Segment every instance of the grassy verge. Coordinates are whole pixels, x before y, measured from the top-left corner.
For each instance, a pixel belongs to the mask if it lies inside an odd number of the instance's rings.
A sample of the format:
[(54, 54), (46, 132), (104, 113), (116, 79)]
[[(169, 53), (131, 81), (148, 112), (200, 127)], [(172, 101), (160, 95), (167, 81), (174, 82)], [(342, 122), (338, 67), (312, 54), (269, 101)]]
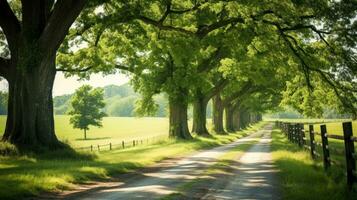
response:
[(282, 195), (282, 199), (297, 200), (303, 199), (326, 200), (349, 199), (354, 199), (357, 193), (353, 192), (348, 192), (346, 185), (346, 181), (343, 173), (343, 169), (335, 167), (333, 167), (326, 173), (324, 170), (321, 162), (312, 160), (309, 153), (293, 144), (288, 142), (287, 138), (278, 130), (274, 130), (272, 134), (273, 139), (272, 144), (272, 150), (273, 158), (275, 161), (279, 170), (279, 175)]
[(166, 140), (156, 144), (145, 146), (139, 146), (134, 148), (113, 150), (97, 154), (80, 153), (68, 151), (64, 152), (54, 152), (42, 155), (29, 155), (6, 157), (0, 155), (0, 199), (20, 199), (24, 197), (36, 195), (42, 192), (57, 191), (74, 187), (74, 184), (86, 182), (91, 180), (108, 179), (114, 175), (135, 170), (155, 163), (166, 158), (185, 155), (201, 149), (210, 148), (219, 145), (226, 144), (246, 135), (253, 131), (257, 130), (264, 125), (263, 121), (246, 130), (227, 135), (214, 135), (210, 138), (206, 138), (196, 137), (194, 140), (188, 141)]
[(217, 159), (216, 163), (209, 167), (202, 173), (201, 177), (188, 182), (183, 184), (177, 188), (177, 192), (166, 196), (161, 200), (168, 200), (191, 199), (199, 199), (207, 193), (210, 188), (218, 189), (225, 186), (231, 177), (235, 176), (235, 170), (237, 170), (238, 165), (237, 160), (251, 147), (259, 141), (259, 138), (255, 138), (243, 144), (241, 144), (235, 147), (228, 152), (218, 158)]

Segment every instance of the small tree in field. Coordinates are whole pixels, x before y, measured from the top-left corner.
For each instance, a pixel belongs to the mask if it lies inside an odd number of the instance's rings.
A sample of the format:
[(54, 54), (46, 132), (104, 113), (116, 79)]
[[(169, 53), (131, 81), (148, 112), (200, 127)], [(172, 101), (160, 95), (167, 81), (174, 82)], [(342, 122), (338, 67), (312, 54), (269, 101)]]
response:
[(104, 95), (103, 89), (98, 88), (94, 89), (88, 85), (84, 85), (77, 89), (74, 95), (71, 100), (71, 109), (67, 114), (71, 115), (70, 122), (74, 127), (79, 129), (84, 130), (84, 139), (86, 139), (86, 133), (90, 125), (100, 127), (102, 127), (102, 118), (107, 115), (103, 111), (102, 113), (102, 109), (105, 105), (103, 98), (103, 93)]

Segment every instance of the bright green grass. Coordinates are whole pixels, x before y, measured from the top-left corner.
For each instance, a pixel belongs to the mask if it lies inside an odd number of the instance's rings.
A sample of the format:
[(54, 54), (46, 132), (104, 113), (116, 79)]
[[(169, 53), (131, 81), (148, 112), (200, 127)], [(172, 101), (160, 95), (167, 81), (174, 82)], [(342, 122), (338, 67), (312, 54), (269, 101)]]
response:
[(166, 140), (156, 144), (139, 146), (134, 148), (124, 149), (119, 149), (111, 151), (105, 151), (98, 154), (91, 154), (63, 152), (58, 152), (37, 156), (5, 157), (0, 157), (0, 199), (18, 199), (27, 196), (35, 195), (45, 191), (56, 191), (69, 188), (73, 186), (73, 184), (99, 178), (106, 179), (118, 174), (130, 171), (150, 165), (165, 158), (185, 155), (200, 149), (208, 148), (230, 142), (260, 128), (265, 122), (261, 122), (248, 130), (238, 132), (233, 134), (225, 135), (215, 135), (211, 138), (205, 138), (197, 137), (193, 140), (189, 141)]
[[(319, 123), (317, 124), (313, 124), (314, 130), (314, 132), (321, 134), (321, 130), (320, 127), (322, 124), (326, 125), (327, 133), (333, 135), (343, 135), (343, 129), (342, 125), (343, 121), (350, 121), (348, 120), (342, 120), (338, 121), (338, 119), (335, 119), (335, 121), (330, 120), (314, 119), (289, 119), (291, 120), (282, 119), (281, 121), (287, 122), (306, 123)], [(334, 163), (332, 163), (337, 165), (341, 168), (345, 168), (346, 160), (345, 161), (344, 148), (344, 141), (330, 138), (328, 138), (329, 145), (330, 149), (330, 157)], [(357, 136), (357, 121), (352, 121), (352, 127), (354, 135), (355, 136)], [(321, 135), (320, 135), (315, 134), (315, 141), (322, 143)], [(310, 145), (310, 136), (308, 132), (305, 132), (305, 136), (307, 140), (307, 145)], [(322, 151), (322, 147), (316, 145), (316, 149), (318, 153), (322, 156), (323, 155)], [(305, 123), (304, 128), (305, 130), (309, 130), (309, 125)], [(322, 160), (322, 157), (318, 158)]]
[(281, 190), (283, 197), (282, 199), (297, 200), (303, 199), (326, 200), (334, 200), (353, 199), (352, 197), (356, 195), (356, 193), (352, 194), (347, 191), (346, 180), (343, 174), (343, 169), (336, 167), (332, 167), (328, 173), (325, 174), (321, 161), (313, 161), (310, 157), (309, 152), (300, 148), (295, 144), (290, 143), (284, 135), (278, 130), (274, 130), (272, 134), (273, 138), (272, 147), (272, 151), (273, 157), (279, 170), (279, 174)]
[[(80, 147), (94, 145), (99, 145), (112, 143), (113, 144), (121, 144), (122, 140), (127, 141), (137, 140), (156, 137), (157, 136), (168, 136), (168, 118), (151, 118), (147, 117), (143, 118), (123, 117), (105, 117), (103, 121), (103, 128), (91, 127), (87, 134), (87, 140), (83, 140), (83, 132), (78, 129), (73, 129), (69, 122), (69, 116), (64, 116), (59, 115), (55, 117), (55, 124), (56, 134), (60, 140), (64, 141), (68, 143), (74, 147)], [(0, 116), (0, 136), (3, 134), (6, 120), (6, 116)]]
[[(310, 123), (314, 123), (314, 131), (320, 133), (320, 125), (326, 125), (327, 133), (332, 134), (339, 135), (343, 135), (343, 132), (342, 123), (346, 121), (350, 121), (352, 120), (342, 119), (268, 119), (265, 121), (278, 121), (287, 122), (298, 123), (302, 123), (307, 124), (304, 126), (305, 130), (308, 130), (308, 124)], [(357, 136), (357, 121), (355, 120), (356, 121), (352, 121), (352, 127), (354, 135)]]

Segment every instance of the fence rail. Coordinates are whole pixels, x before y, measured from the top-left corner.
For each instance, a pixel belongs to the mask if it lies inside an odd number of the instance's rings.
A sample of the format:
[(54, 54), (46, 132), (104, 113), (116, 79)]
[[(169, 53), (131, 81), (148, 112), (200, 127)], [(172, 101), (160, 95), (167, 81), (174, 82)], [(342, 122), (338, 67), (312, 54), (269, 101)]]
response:
[[(357, 180), (356, 163), (357, 155), (355, 151), (354, 143), (357, 142), (357, 137), (353, 137), (352, 122), (342, 122), (343, 132), (343, 136), (333, 134), (328, 132), (325, 124), (318, 123), (320, 126), (321, 133), (314, 132), (314, 127), (317, 123), (310, 123), (306, 124), (302, 123), (295, 123), (276, 121), (276, 126), (278, 126), (291, 142), (298, 144), (300, 147), (308, 149), (310, 152), (310, 154), (313, 159), (322, 158), (325, 170), (328, 170), (331, 166), (331, 164), (341, 167), (344, 165), (337, 160), (331, 159), (330, 152), (345, 157), (346, 163), (347, 184), (350, 190), (355, 182), (357, 184)], [(344, 141), (344, 150), (335, 148), (329, 146), (329, 139), (342, 140)], [(317, 145), (322, 148), (322, 155), (318, 154), (316, 150)], [(310, 142), (307, 144), (306, 133), (308, 133)], [(321, 138), (321, 143), (316, 141), (315, 136)], [(304, 125), (308, 125), (309, 129), (304, 131)]]
[(82, 147), (76, 147), (73, 149), (80, 151), (108, 151), (116, 149), (124, 149), (133, 147), (146, 144), (153, 144), (157, 142), (161, 141), (168, 138), (168, 136), (157, 136), (153, 137), (140, 139), (128, 140), (124, 140), (119, 143), (115, 143), (101, 144), (93, 145)]

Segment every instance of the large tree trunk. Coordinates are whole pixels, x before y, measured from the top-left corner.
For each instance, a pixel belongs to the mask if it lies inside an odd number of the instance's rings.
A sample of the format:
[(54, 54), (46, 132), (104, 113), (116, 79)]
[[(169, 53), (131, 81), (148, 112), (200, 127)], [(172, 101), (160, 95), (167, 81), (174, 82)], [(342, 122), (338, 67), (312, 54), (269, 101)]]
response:
[(213, 130), (218, 134), (225, 134), (226, 132), (224, 131), (223, 122), (223, 116), (224, 108), (223, 108), (221, 96), (219, 94), (215, 96), (214, 96), (212, 100), (213, 109), (212, 110)]
[(240, 112), (240, 125), (241, 129), (242, 129), (246, 128), (249, 124), (249, 120), (250, 122), (249, 118), (250, 118), (249, 114), (245, 109), (241, 109)]
[(83, 0), (64, 0), (60, 1), (21, 1), (21, 20), (18, 19), (11, 7), (7, 1), (1, 1), (0, 10), (0, 26), (5, 37), (12, 57), (9, 59), (0, 58), (0, 75), (6, 78), (9, 84), (9, 93), (8, 114), (5, 131), (2, 139), (10, 142), (21, 148), (31, 148), (32, 150), (47, 149), (54, 149), (65, 146), (60, 143), (55, 135), (54, 128), (52, 93), (52, 89), (56, 73), (55, 62), (56, 52), (67, 34), (70, 27), (85, 5), (87, 1)]
[(194, 102), (193, 107), (193, 123), (192, 132), (196, 133), (197, 135), (204, 136), (208, 136), (210, 135), (207, 129), (206, 124), (206, 111), (208, 102), (202, 97), (197, 97)]
[(225, 119), (226, 131), (229, 132), (234, 132), (234, 127), (233, 123), (234, 125), (233, 116), (234, 110), (231, 105), (227, 105), (229, 106), (226, 106), (225, 111)]
[(181, 98), (170, 98), (169, 96), (169, 136), (173, 138), (184, 139), (192, 139), (192, 137), (189, 131), (187, 119), (187, 110), (188, 106), (187, 101)]
[(235, 109), (237, 110), (234, 110), (233, 115), (233, 123), (234, 129), (235, 131), (239, 131), (241, 128), (241, 122), (239, 109)]
[(19, 147), (28, 148), (39, 147), (37, 146), (52, 148), (50, 149), (61, 147), (62, 145), (58, 140), (55, 134), (54, 127), (52, 93), (52, 89), (56, 73), (55, 64), (55, 56), (48, 58), (41, 58), (38, 52), (34, 51), (29, 51), (24, 56), (12, 63), (14, 65), (8, 78), (9, 88), (8, 115), (3, 140), (11, 142)]

